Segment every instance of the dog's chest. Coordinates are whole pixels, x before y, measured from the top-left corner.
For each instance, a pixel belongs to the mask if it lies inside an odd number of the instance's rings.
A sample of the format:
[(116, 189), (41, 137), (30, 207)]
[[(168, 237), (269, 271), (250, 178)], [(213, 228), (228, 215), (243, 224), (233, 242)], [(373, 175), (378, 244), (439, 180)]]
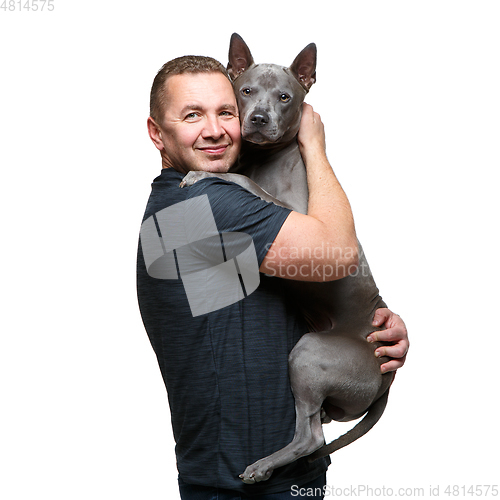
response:
[(243, 173), (250, 178), (266, 191), (276, 198), (300, 213), (307, 213), (308, 195), (306, 171), (297, 145), (295, 144), (286, 149), (270, 155), (265, 155), (255, 151), (249, 150), (243, 158)]

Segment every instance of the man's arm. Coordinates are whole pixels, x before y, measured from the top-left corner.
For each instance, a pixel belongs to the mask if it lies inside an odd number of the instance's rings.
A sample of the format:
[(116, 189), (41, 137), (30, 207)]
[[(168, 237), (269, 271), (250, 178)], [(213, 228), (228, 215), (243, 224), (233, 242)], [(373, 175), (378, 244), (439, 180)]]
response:
[[(309, 196), (307, 215), (291, 212), (274, 241), (260, 268), (261, 272), (279, 277), (307, 281), (323, 281), (325, 273), (314, 273), (318, 266), (330, 266), (333, 270), (330, 280), (340, 279), (355, 271), (358, 263), (358, 248), (353, 218), (349, 202), (334, 173), (326, 157), (324, 127), (318, 114), (314, 112), (311, 106), (304, 104), (302, 120), (298, 138), (300, 150), (306, 167)], [(313, 250), (318, 247), (327, 248), (332, 251), (322, 253), (321, 257), (312, 259)]]

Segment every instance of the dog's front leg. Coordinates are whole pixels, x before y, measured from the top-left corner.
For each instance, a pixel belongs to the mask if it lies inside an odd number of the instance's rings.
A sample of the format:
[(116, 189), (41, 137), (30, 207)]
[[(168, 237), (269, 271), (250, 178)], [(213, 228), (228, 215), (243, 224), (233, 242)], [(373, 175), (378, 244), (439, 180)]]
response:
[(212, 177), (216, 177), (237, 184), (265, 201), (274, 203), (277, 205), (289, 208), (289, 207), (275, 198), (259, 186), (253, 181), (244, 175), (232, 173), (215, 173), (203, 171), (190, 171), (183, 179), (180, 184), (181, 188), (188, 186), (191, 186), (200, 180)]

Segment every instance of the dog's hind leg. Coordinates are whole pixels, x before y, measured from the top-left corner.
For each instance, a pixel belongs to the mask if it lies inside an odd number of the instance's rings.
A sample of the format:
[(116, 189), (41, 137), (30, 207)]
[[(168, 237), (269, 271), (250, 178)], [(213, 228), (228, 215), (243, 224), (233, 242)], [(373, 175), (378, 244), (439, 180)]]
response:
[(324, 444), (324, 439), (320, 414), (320, 405), (315, 401), (303, 401), (295, 395), (296, 401), (296, 428), (293, 440), (286, 446), (280, 450), (248, 466), (244, 472), (240, 477), (245, 483), (251, 484), (269, 479), (274, 469), (283, 466), (296, 460), (301, 457), (306, 456), (321, 448)]
[(345, 434), (341, 436), (327, 445), (324, 445), (309, 457), (309, 461), (311, 462), (334, 452), (350, 444), (368, 432), (378, 421), (384, 412), (388, 398), (389, 390), (387, 390), (379, 399), (374, 402), (362, 420), (358, 424)]

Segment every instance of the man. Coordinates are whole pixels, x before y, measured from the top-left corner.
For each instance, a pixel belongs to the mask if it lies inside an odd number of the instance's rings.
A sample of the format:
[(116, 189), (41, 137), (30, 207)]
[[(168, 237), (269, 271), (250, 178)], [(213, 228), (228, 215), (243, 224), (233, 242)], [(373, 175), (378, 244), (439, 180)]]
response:
[[(229, 500), (253, 495), (266, 500), (292, 498), (292, 486), (321, 488), (325, 483), (329, 457), (309, 463), (305, 457), (275, 470), (269, 480), (252, 485), (244, 484), (238, 477), (248, 465), (288, 444), (294, 435), (295, 409), (287, 372), (287, 355), (307, 328), (287, 299), (283, 280), (261, 274), (259, 288), (241, 300), (205, 314), (193, 315), (182, 279), (157, 279), (150, 275), (139, 244), (137, 276), (138, 296), (144, 324), (156, 354), (167, 389), (172, 417), (182, 500), (212, 498), (215, 493)], [(264, 201), (235, 184), (212, 177), (181, 189), (178, 184), (191, 169), (225, 174), (237, 159), (241, 143), (239, 117), (232, 86), (222, 65), (210, 58), (186, 56), (169, 62), (160, 71), (153, 82), (148, 132), (162, 159), (162, 174), (154, 180), (143, 220), (147, 220), (162, 210), (207, 196), (213, 218), (220, 233), (243, 233), (251, 236), (260, 272), (268, 275), (313, 281), (318, 279), (308, 253), (290, 250), (328, 245), (341, 249), (334, 258), (329, 254), (313, 263), (333, 266), (337, 271), (330, 279), (342, 278), (357, 265), (357, 244), (350, 205), (326, 158), (323, 125), (310, 106), (305, 105), (298, 140), (306, 166), (309, 191), (308, 216)], [(384, 308), (376, 313), (376, 325), (385, 324), (388, 330), (374, 334), (374, 340), (390, 340), (395, 344), (379, 348), (380, 354), (394, 358), (382, 367), (386, 372), (402, 366), (408, 346), (406, 330), (400, 318)], [(269, 247), (273, 250), (273, 259), (267, 258)], [(186, 225), (197, 224), (197, 220), (188, 219)]]

